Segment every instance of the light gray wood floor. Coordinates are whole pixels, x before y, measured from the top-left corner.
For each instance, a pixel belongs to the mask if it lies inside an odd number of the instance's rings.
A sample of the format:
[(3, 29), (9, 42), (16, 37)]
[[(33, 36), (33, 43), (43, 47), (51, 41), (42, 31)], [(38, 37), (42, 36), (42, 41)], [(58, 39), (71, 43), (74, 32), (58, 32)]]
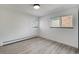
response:
[(55, 42), (50, 40), (48, 40), (41, 38), (33, 38), (31, 39), (30, 39), (19, 42), (7, 45), (0, 47), (0, 54), (75, 54), (76, 49), (69, 46), (64, 45), (60, 43)]

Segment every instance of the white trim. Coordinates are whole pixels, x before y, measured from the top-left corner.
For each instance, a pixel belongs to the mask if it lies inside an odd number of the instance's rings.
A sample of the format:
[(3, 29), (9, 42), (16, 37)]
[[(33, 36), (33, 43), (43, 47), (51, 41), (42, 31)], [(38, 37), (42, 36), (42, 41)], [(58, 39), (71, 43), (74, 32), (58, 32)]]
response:
[(13, 43), (18, 42), (23, 40), (30, 39), (35, 37), (37, 36), (29, 36), (27, 37), (21, 38), (8, 41), (2, 42), (0, 42), (0, 46), (1, 46)]

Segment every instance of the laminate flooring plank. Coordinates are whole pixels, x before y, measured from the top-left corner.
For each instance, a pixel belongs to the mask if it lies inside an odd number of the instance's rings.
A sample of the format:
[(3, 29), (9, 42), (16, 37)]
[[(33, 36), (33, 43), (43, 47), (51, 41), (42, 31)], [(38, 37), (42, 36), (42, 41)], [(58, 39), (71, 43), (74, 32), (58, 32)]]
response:
[(76, 49), (66, 45), (59, 43), (49, 40), (42, 38), (33, 38), (31, 39), (30, 39), (18, 42), (11, 44), (0, 47), (0, 54), (76, 54), (76, 51), (75, 53)]

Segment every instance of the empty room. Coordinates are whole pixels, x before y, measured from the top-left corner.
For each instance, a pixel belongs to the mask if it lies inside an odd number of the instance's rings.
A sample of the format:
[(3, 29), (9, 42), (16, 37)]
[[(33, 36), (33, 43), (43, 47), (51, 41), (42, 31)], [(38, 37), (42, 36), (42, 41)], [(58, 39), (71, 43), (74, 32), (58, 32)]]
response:
[(77, 54), (79, 53), (78, 50), (79, 50), (78, 43), (78, 17), (79, 5), (77, 4), (0, 4), (0, 54)]

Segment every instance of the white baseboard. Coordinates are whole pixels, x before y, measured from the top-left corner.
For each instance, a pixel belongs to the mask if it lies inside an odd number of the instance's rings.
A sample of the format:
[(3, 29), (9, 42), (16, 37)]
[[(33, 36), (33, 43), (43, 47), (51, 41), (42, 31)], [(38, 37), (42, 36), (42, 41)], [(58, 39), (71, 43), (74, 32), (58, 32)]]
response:
[(4, 43), (0, 42), (0, 46), (3, 46), (3, 44)]
[(9, 40), (11, 41), (0, 42), (0, 46), (2, 46), (13, 43), (24, 40), (29, 39), (37, 36), (27, 36), (29, 37), (18, 38), (20, 39)]
[[(50, 40), (55, 42), (60, 43), (64, 45), (72, 47), (76, 49), (78, 49), (78, 47), (70, 45), (71, 44), (67, 44), (60, 41), (55, 40), (51, 40), (51, 39), (40, 36), (40, 38), (47, 39), (45, 40)], [(53, 39), (53, 38), (52, 37), (52, 39)]]

